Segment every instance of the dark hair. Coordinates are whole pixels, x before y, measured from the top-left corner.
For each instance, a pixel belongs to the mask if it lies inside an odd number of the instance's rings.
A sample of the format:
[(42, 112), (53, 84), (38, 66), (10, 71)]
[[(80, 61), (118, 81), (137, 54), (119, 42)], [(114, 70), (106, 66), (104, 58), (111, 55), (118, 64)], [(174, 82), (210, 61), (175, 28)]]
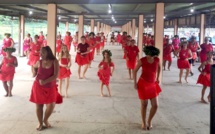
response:
[(39, 37), (40, 36), (36, 35), (33, 37), (39, 39)]
[(86, 39), (86, 37), (85, 36), (81, 36), (81, 40), (82, 38)]
[(56, 58), (53, 53), (50, 47), (49, 46), (45, 46), (44, 48), (43, 46), (41, 51), (44, 50), (47, 52), (47, 56), (46, 59), (49, 60), (56, 60)]
[(32, 35), (28, 33), (27, 35), (30, 36)]
[(6, 33), (3, 35), (8, 36), (10, 37), (12, 35), (10, 33)]
[(173, 37), (177, 38), (180, 36), (176, 35)]
[(6, 52), (11, 52), (12, 53), (16, 51), (16, 49), (14, 48), (6, 47), (8, 48), (4, 48), (3, 51)]
[(94, 32), (90, 32), (89, 36), (91, 36), (91, 35), (95, 36), (95, 33)]
[(144, 53), (147, 55), (148, 55), (152, 57), (157, 56), (160, 54), (160, 50), (157, 48), (153, 46), (147, 46), (143, 48)]

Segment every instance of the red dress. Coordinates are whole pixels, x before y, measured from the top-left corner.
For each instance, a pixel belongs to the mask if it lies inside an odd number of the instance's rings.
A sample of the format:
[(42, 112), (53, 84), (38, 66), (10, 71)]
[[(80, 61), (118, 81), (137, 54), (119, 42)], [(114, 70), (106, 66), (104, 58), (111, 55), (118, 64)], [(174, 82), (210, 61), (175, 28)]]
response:
[(100, 48), (101, 41), (101, 37), (100, 36), (96, 36), (96, 42), (99, 42), (97, 43), (96, 44), (96, 49), (99, 50)]
[(114, 64), (112, 61), (108, 66), (108, 63), (103, 61), (101, 63), (100, 61), (99, 67), (102, 67), (102, 69), (99, 69), (98, 73), (97, 73), (100, 80), (103, 84), (108, 86), (109, 84), (111, 73), (111, 67), (115, 66), (114, 65)]
[(128, 46), (128, 47), (127, 51), (128, 49), (127, 57), (128, 55), (128, 60), (126, 60), (126, 64), (128, 69), (133, 69), (137, 66), (136, 65), (137, 58), (136, 58), (139, 52), (139, 50), (137, 46)]
[(28, 65), (32, 66), (32, 65), (36, 64), (37, 60), (38, 62), (40, 58), (40, 53), (41, 45), (38, 41), (37, 44), (31, 43), (30, 48), (30, 53), (29, 58)]
[(147, 38), (146, 43), (147, 46), (151, 45), (151, 38)]
[(121, 43), (121, 34), (118, 34), (117, 37), (117, 42), (120, 43)]
[(146, 45), (146, 41), (147, 37), (145, 36), (143, 36), (143, 45)]
[(161, 91), (161, 89), (159, 85), (156, 81), (156, 77), (157, 71), (159, 64), (159, 58), (155, 57), (153, 63), (150, 63), (148, 62), (146, 57), (144, 57), (140, 59), (142, 63), (142, 73), (139, 79), (137, 84), (138, 88), (138, 93), (140, 101), (141, 100), (145, 100), (154, 98), (158, 96)]
[(24, 40), (23, 47), (23, 51), (25, 51), (29, 50), (30, 46), (30, 44), (32, 41), (32, 39), (30, 38), (25, 38)]
[(206, 64), (205, 67), (202, 72), (207, 73), (205, 75), (201, 74), (199, 76), (197, 82), (197, 84), (202, 84), (204, 86), (210, 87), (210, 70), (211, 64)]
[(163, 48), (163, 60), (165, 60), (171, 62), (172, 62), (172, 58), (171, 54), (173, 49), (173, 45), (171, 44), (167, 45), (166, 44)]
[(174, 47), (174, 50), (178, 50), (179, 49), (179, 45), (180, 41), (179, 39), (173, 39), (172, 43)]
[(38, 40), (42, 42), (43, 42), (44, 38), (45, 39), (44, 35), (40, 35)]
[(89, 55), (88, 57), (89, 53), (84, 55), (79, 54), (82, 53), (87, 52), (87, 50), (89, 47), (90, 46), (86, 43), (84, 44), (80, 43), (80, 45), (79, 43), (77, 49), (80, 50), (80, 53), (77, 52), (75, 60), (76, 63), (80, 66), (87, 64), (89, 64)]
[(124, 52), (123, 59), (126, 59), (126, 56), (128, 52), (129, 46), (125, 45), (124, 48)]
[(4, 39), (3, 42), (2, 51), (1, 49), (1, 54), (4, 56), (6, 56), (6, 54), (3, 49), (10, 47), (11, 47), (12, 43), (12, 38), (7, 38), (9, 39)]
[(54, 64), (49, 68), (43, 68), (42, 65), (42, 61), (40, 61), (40, 67), (38, 68), (38, 72), (36, 78), (36, 79), (33, 84), (31, 93), (30, 97), (30, 101), (37, 104), (44, 104), (57, 103), (62, 103), (62, 98), (60, 94), (58, 92), (56, 81), (57, 80), (53, 80), (53, 81), (48, 83), (44, 85), (40, 85), (39, 80), (45, 80), (52, 76), (54, 73)]
[(105, 36), (101, 36), (101, 42), (100, 47), (103, 48), (104, 48), (105, 42)]
[(78, 46), (78, 36), (76, 34), (73, 39), (73, 46), (76, 47)]
[(89, 38), (88, 42), (87, 43), (89, 44), (90, 48), (90, 53), (88, 54), (89, 60), (90, 61), (94, 60), (95, 48), (96, 47), (94, 47), (96, 43), (96, 39), (94, 38)]
[(46, 46), (48, 46), (47, 41), (48, 40), (43, 40), (43, 44), (44, 48)]
[[(58, 77), (59, 79), (63, 79), (69, 77), (70, 77), (71, 73), (70, 69), (68, 69), (65, 67), (60, 66), (59, 76)], [(61, 62), (60, 60), (61, 64), (66, 65), (68, 65), (70, 61), (70, 59), (68, 58), (61, 58)]]
[(188, 60), (186, 60), (190, 57), (189, 50), (190, 49), (183, 50), (185, 49), (181, 49), (179, 55), (179, 59), (177, 60), (177, 64), (179, 69), (186, 69), (190, 68), (190, 65)]
[(10, 81), (13, 80), (15, 72), (15, 67), (13, 66), (7, 66), (8, 62), (9, 63), (13, 64), (15, 62), (16, 58), (17, 57), (13, 56), (9, 59), (6, 57), (4, 57), (2, 63), (3, 63), (1, 68), (0, 75), (0, 80), (4, 81), (2, 82), (6, 81)]
[(198, 43), (197, 42), (191, 43), (193, 42), (189, 42), (188, 47), (191, 51), (192, 53), (192, 58), (195, 60), (197, 57)]
[(200, 58), (201, 62), (202, 63), (207, 60), (207, 53), (211, 51), (212, 53), (213, 49), (213, 48), (212, 44), (208, 43), (210, 44), (204, 44), (206, 43), (203, 44), (200, 46), (202, 50), (201, 50), (200, 54)]
[(62, 44), (62, 40), (60, 39), (59, 38), (56, 42), (57, 46), (56, 47), (56, 52), (59, 53), (60, 53)]
[(66, 35), (64, 39), (64, 44), (67, 45), (68, 50), (70, 51), (71, 45), (72, 40), (73, 40), (71, 36)]
[(121, 39), (122, 44), (121, 42), (123, 48), (126, 46), (127, 42), (127, 36), (123, 35), (122, 36), (122, 41)]

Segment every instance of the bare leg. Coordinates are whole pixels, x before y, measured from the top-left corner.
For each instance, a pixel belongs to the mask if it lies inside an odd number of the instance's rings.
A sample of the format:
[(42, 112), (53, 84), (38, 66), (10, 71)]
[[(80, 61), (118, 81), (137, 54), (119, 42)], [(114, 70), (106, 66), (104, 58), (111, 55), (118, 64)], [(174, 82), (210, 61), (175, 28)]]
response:
[(43, 129), (43, 106), (45, 105), (41, 104), (36, 104), (36, 112), (39, 123), (38, 127), (36, 129), (39, 131)]
[(185, 79), (186, 83), (188, 83), (187, 78), (189, 74), (190, 71), (189, 67), (187, 70), (186, 68), (186, 72)]
[(8, 96), (11, 97), (12, 97), (12, 92), (13, 84), (13, 80), (11, 80), (10, 82), (9, 80), (8, 92)]
[(142, 123), (142, 129), (146, 130), (147, 129), (146, 120), (146, 116), (147, 110), (148, 100), (141, 100), (141, 109)]
[(208, 102), (211, 102), (211, 92), (209, 92), (209, 94), (207, 98), (208, 98)]
[(109, 97), (111, 97), (111, 93), (109, 85), (106, 85), (109, 95)]
[(62, 94), (62, 79), (59, 79), (59, 92), (61, 96)]
[(43, 121), (46, 127), (48, 128), (52, 127), (51, 126), (48, 121), (48, 120), (52, 113), (54, 109), (55, 105), (55, 103), (50, 103), (52, 104), (46, 104), (46, 108), (44, 120)]
[(163, 63), (163, 70), (166, 70), (166, 60), (164, 60)]
[(81, 73), (81, 66), (79, 64), (78, 69), (78, 78), (81, 79), (80, 75)]
[(128, 69), (129, 75), (129, 77), (132, 81), (131, 70), (132, 69)]
[(66, 89), (66, 93), (65, 97), (68, 97), (68, 93), (69, 83), (69, 78), (68, 76), (65, 80)]
[(172, 63), (170, 60), (168, 63), (168, 69), (170, 72), (170, 67)]
[(34, 77), (34, 68), (35, 67), (31, 66), (32, 77)]
[(203, 86), (201, 94), (201, 102), (206, 103), (207, 103), (204, 99), (205, 92), (207, 87), (205, 86)]
[(9, 93), (8, 88), (9, 88), (7, 84), (7, 81), (3, 81), (3, 86), (6, 92), (5, 98), (6, 97), (8, 97)]
[(85, 75), (87, 71), (88, 67), (88, 65), (85, 65), (85, 66), (83, 74), (83, 78), (86, 78)]
[(102, 81), (100, 87), (101, 93), (102, 98), (104, 96), (103, 92), (103, 88), (104, 84), (103, 85)]
[(158, 107), (158, 97), (151, 99), (151, 103), (152, 107), (151, 106), (150, 114), (148, 120), (148, 130), (152, 129), (152, 123), (151, 123), (153, 118), (157, 111)]
[(183, 70), (184, 69), (180, 69), (179, 75), (179, 79), (178, 83), (182, 83), (181, 78), (182, 80)]

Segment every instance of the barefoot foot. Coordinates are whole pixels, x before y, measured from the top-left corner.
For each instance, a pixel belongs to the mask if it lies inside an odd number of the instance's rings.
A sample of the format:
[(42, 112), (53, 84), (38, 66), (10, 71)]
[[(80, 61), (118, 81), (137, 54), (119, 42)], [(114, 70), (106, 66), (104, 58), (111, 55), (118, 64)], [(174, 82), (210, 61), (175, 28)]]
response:
[(202, 103), (208, 104), (207, 103), (204, 99), (203, 97), (201, 100)]
[(46, 128), (51, 128), (53, 126), (50, 125), (48, 121), (44, 121), (44, 123)]
[(147, 130), (151, 130), (153, 127), (151, 123), (148, 123)]
[(142, 124), (141, 127), (141, 129), (146, 130), (147, 130), (147, 129), (146, 125)]
[(211, 98), (209, 94), (208, 96), (207, 99), (208, 97), (208, 102), (211, 102)]
[(40, 131), (44, 129), (43, 125), (41, 124), (39, 124), (36, 129), (38, 131)]

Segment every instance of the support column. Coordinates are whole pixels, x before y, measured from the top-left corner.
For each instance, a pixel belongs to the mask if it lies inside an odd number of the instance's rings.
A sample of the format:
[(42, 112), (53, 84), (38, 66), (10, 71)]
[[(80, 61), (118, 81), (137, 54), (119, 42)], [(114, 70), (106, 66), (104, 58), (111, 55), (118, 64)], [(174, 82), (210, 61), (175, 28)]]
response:
[(139, 55), (139, 59), (142, 58), (143, 54), (142, 50), (143, 48), (142, 46), (143, 42), (142, 44), (143, 38), (143, 28), (144, 30), (143, 25), (144, 16), (143, 15), (139, 15), (139, 23), (138, 36), (138, 41)]
[(101, 30), (100, 28), (101, 32), (104, 32), (103, 26), (105, 25), (102, 23), (101, 24)]
[(100, 32), (100, 22), (97, 22), (97, 33)]
[(47, 43), (50, 47), (51, 48), (54, 55), (56, 54), (56, 31), (57, 27), (56, 29), (57, 23), (57, 5), (55, 4), (48, 4), (48, 13), (47, 20), (48, 18), (47, 22), (48, 26), (47, 39)]
[[(157, 47), (160, 51), (160, 55), (159, 55), (161, 70), (162, 70), (163, 55), (163, 42), (164, 26), (164, 18), (163, 20), (164, 14), (164, 3), (156, 3), (156, 7), (155, 22), (155, 47)], [(161, 84), (162, 82), (162, 71), (160, 73), (160, 79), (159, 77)]]
[(135, 23), (136, 25), (136, 20), (134, 18), (132, 21), (132, 38), (135, 39), (135, 33), (136, 29), (135, 26), (136, 28)]
[(152, 23), (152, 33), (150, 34), (154, 35), (155, 31), (155, 23)]
[(65, 27), (67, 32), (68, 30), (69, 32), (69, 22), (66, 22)]
[(178, 20), (176, 18), (174, 21), (174, 35), (178, 35)]
[(23, 15), (22, 14), (19, 18), (19, 47), (17, 48), (19, 48), (18, 52), (20, 56), (23, 56), (24, 55), (23, 50), (23, 45), (22, 45), (24, 41), (25, 35), (25, 16)]
[(91, 19), (91, 32), (94, 32), (94, 19)]
[(201, 16), (200, 30), (200, 37), (199, 35), (200, 39), (200, 44), (203, 44), (204, 43), (205, 33), (205, 14), (201, 14), (200, 18)]
[(79, 18), (78, 33), (78, 38), (79, 36), (78, 43), (81, 43), (81, 36), (85, 35), (84, 34), (84, 19), (83, 15), (80, 15)]

